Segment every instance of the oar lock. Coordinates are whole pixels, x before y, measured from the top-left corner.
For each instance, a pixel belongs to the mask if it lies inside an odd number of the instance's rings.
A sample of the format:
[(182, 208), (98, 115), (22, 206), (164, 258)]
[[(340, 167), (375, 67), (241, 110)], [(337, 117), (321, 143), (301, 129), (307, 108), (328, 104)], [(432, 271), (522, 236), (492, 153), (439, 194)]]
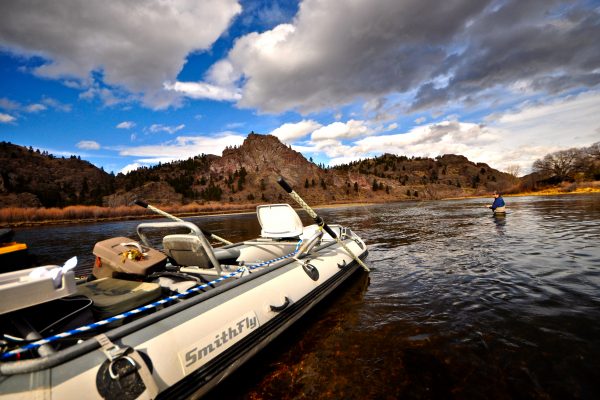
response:
[(308, 260), (303, 263), (302, 267), (305, 272), (309, 277), (311, 280), (316, 281), (319, 279), (320, 275), (318, 270), (314, 265), (310, 264), (309, 260)]

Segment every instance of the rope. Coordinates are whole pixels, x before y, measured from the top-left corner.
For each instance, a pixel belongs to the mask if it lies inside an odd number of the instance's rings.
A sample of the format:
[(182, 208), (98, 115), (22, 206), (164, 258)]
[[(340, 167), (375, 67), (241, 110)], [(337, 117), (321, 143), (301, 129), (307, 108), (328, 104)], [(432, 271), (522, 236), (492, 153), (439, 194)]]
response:
[(204, 290), (215, 284), (231, 278), (245, 271), (247, 268), (251, 270), (269, 265), (275, 262), (292, 257), (296, 254), (302, 241), (297, 242), (296, 248), (293, 252), (281, 257), (253, 265), (240, 267), (235, 271), (204, 284), (193, 287), (184, 292), (167, 297), (146, 305), (106, 319), (83, 326), (32, 342), (19, 348), (3, 353), (0, 357), (0, 359), (4, 360), (30, 350), (36, 349), (43, 345), (81, 333), (88, 332), (111, 323), (158, 307), (182, 298), (190, 294)]
[(318, 218), (317, 214), (312, 209), (295, 191), (293, 191), (288, 194), (310, 215), (308, 216), (312, 217), (314, 219)]

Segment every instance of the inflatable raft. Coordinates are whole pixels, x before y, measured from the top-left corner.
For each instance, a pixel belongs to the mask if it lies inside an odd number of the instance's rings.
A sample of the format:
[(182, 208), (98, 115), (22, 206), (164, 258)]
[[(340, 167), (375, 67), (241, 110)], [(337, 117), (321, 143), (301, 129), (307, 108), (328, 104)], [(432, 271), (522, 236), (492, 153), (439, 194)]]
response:
[[(172, 217), (173, 221), (141, 223), (137, 228), (138, 238), (116, 237), (97, 243), (93, 250), (97, 258), (90, 279), (76, 283), (73, 271), (74, 259), (65, 265), (30, 269), (0, 275), (0, 324), (2, 328), (0, 364), (0, 398), (100, 399), (175, 398), (199, 398), (266, 346), (359, 269), (368, 269), (362, 260), (369, 253), (363, 240), (350, 229), (341, 225), (328, 225), (281, 179), (281, 184), (317, 222), (304, 227), (294, 208), (287, 204), (277, 204), (257, 207), (257, 214), (261, 227), (261, 237), (217, 247), (211, 245), (209, 238), (227, 241), (201, 229), (191, 223)], [(154, 233), (162, 237), (162, 249), (152, 248), (150, 238)]]

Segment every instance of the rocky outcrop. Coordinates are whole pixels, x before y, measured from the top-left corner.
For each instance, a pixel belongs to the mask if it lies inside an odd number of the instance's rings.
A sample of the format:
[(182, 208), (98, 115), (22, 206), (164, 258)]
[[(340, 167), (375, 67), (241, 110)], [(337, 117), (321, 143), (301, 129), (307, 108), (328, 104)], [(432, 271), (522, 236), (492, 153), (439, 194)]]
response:
[(108, 207), (129, 206), (133, 205), (134, 200), (138, 199), (142, 199), (147, 202), (154, 205), (162, 205), (181, 204), (183, 199), (183, 195), (175, 192), (175, 191), (170, 185), (165, 182), (151, 182), (139, 187), (135, 188), (129, 191), (120, 190), (116, 193), (105, 197), (104, 200), (103, 205)]
[(226, 149), (220, 158), (211, 165), (211, 173), (227, 176), (243, 169), (248, 173), (246, 188), (252, 188), (252, 195), (272, 197), (276, 191), (278, 195), (280, 190), (276, 183), (277, 177), (283, 176), (292, 184), (296, 186), (304, 184), (305, 179), (318, 181), (324, 173), (322, 169), (310, 162), (300, 153), (279, 141), (275, 136), (250, 133), (241, 146)]

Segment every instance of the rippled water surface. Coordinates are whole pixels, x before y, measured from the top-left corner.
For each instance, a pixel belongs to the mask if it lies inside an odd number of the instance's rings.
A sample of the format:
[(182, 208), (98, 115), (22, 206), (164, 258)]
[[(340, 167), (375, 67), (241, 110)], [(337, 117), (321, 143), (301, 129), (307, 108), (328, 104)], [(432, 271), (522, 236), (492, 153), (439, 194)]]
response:
[[(284, 399), (511, 398), (600, 399), (600, 195), (580, 196), (507, 198), (509, 213), (504, 217), (493, 217), (480, 200), (409, 203), (319, 210), (327, 222), (349, 225), (365, 239), (371, 251), (367, 260), (371, 274), (359, 273), (332, 298), (315, 310), (212, 393), (210, 398)], [(16, 239), (28, 241), (39, 255), (56, 264), (74, 254), (90, 253), (94, 242), (112, 235), (135, 236), (136, 221), (20, 230)], [(202, 218), (195, 220), (205, 228), (234, 240), (256, 235), (260, 230), (253, 215)], [(91, 265), (91, 255), (80, 261)]]

